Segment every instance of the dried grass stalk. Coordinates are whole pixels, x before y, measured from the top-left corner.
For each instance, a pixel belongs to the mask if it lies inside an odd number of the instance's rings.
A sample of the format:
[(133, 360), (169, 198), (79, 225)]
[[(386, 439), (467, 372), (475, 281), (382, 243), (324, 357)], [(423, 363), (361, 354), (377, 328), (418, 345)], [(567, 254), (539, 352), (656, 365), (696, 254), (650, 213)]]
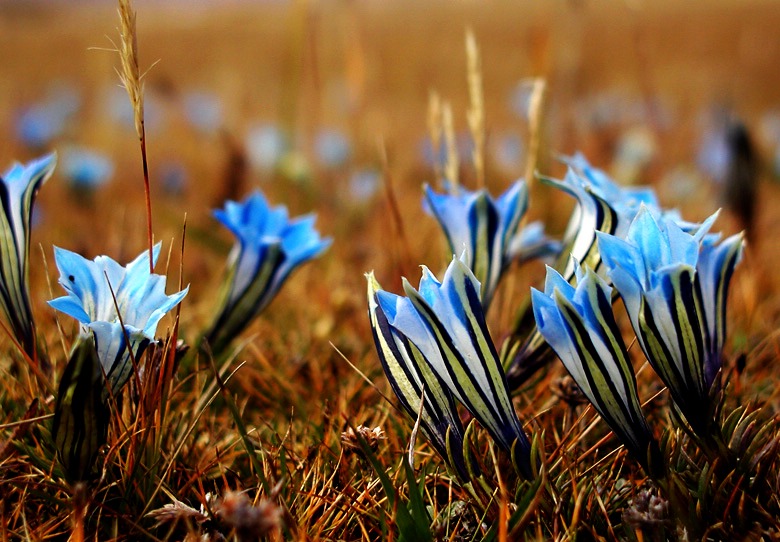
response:
[(449, 190), (454, 193), (457, 193), (459, 189), (459, 181), (458, 177), (459, 167), (459, 159), (455, 134), (452, 108), (449, 102), (444, 102), (442, 106), (442, 123), (444, 136), (446, 147), (446, 159), (444, 167), (445, 178), (449, 184)]
[(136, 26), (136, 14), (131, 8), (130, 0), (118, 0), (119, 5), (118, 10), (120, 21), (120, 40), (119, 51), (121, 62), (121, 71), (119, 75), (123, 85), (127, 91), (134, 113), (135, 128), (140, 140), (144, 138), (144, 130), (143, 121), (144, 117), (143, 84), (139, 68)]
[(144, 123), (143, 89), (142, 76), (139, 69), (136, 24), (136, 14), (133, 10), (129, 0), (118, 0), (118, 11), (120, 19), (120, 39), (119, 52), (121, 63), (120, 79), (128, 94), (134, 113), (135, 128), (139, 138), (142, 156), (147, 222), (147, 237), (149, 256), (150, 273), (153, 272), (154, 263), (153, 252), (154, 241), (153, 236), (151, 203)]
[(546, 90), (546, 83), (545, 79), (540, 77), (535, 79), (533, 83), (533, 87), (529, 103), (529, 130), (530, 136), (528, 157), (526, 163), (525, 180), (530, 190), (534, 180), (540, 158), (543, 125), (544, 105)]
[(476, 172), (478, 187), (484, 187), (485, 181), (484, 149), (485, 145), (485, 126), (484, 101), (481, 68), (481, 60), (476, 40), (472, 29), (468, 28), (466, 34), (467, 76), (469, 99), (469, 107), (467, 111), (467, 120), (474, 146), (472, 152), (472, 159)]
[(430, 91), (429, 95), (427, 117), (427, 122), (434, 160), (433, 161), (435, 178), (441, 181), (442, 175), (442, 170), (441, 165), (438, 160), (439, 151), (443, 136), (442, 117), (442, 102), (438, 93), (434, 91)]

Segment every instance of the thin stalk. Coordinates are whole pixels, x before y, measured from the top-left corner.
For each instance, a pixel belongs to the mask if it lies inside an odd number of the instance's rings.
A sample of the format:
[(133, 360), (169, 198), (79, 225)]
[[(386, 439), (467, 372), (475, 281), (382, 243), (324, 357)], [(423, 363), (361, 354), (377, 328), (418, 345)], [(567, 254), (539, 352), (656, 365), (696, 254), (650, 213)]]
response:
[(142, 158), (147, 221), (147, 238), (148, 244), (150, 273), (153, 273), (154, 264), (153, 259), (153, 238), (150, 189), (144, 122), (144, 109), (142, 76), (139, 69), (136, 24), (136, 14), (132, 9), (130, 0), (119, 0), (120, 32), (120, 43), (119, 52), (121, 64), (120, 78), (128, 94), (134, 113), (135, 128), (139, 138)]
[(154, 242), (153, 238), (152, 213), (150, 187), (148, 167), (144, 123), (143, 119), (141, 120), (140, 145), (142, 158), (144, 182), (145, 201), (146, 209), (147, 238), (149, 257), (150, 274), (154, 272), (153, 249)]

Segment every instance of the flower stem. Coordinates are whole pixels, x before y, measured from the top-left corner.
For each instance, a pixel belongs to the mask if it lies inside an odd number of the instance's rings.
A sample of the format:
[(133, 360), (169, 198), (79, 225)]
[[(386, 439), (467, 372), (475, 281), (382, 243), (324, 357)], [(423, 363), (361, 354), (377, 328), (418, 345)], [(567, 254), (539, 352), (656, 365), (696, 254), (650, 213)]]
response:
[(143, 168), (145, 198), (146, 208), (147, 236), (149, 256), (150, 275), (154, 271), (153, 242), (152, 213), (150, 187), (148, 167), (145, 134), (143, 119), (141, 121), (141, 129), (139, 134)]

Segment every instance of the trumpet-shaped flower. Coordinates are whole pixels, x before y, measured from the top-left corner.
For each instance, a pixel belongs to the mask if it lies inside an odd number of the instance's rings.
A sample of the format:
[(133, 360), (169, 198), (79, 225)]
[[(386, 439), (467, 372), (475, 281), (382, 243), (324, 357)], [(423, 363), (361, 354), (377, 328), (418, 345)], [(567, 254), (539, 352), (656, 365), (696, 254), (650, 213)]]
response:
[[(447, 387), (430, 367), (423, 357), (419, 349), (412, 344), (409, 339), (389, 324), (387, 316), (377, 301), (377, 293), (382, 290), (373, 273), (367, 273), (369, 317), (371, 323), (375, 345), (386, 376), (404, 411), (415, 421), (420, 414), (421, 427), (424, 433), (435, 449), (455, 470), (462, 480), (470, 479), (463, 452), (464, 430), (452, 395)], [(424, 407), (420, 410), (423, 392), (425, 396)]]
[(612, 310), (611, 287), (589, 267), (582, 271), (575, 261), (577, 272), (577, 284), (573, 287), (560, 273), (548, 267), (544, 293), (532, 288), (533, 309), (539, 331), (557, 354), (572, 377), (593, 406), (631, 453), (649, 473), (656, 466), (657, 445), (640, 407), (634, 372)]
[[(55, 246), (55, 259), (60, 275), (59, 282), (68, 294), (48, 302), (52, 307), (73, 317), (81, 323), (83, 332), (94, 336), (96, 348), (101, 365), (113, 393), (117, 394), (131, 375), (133, 360), (138, 360), (154, 336), (158, 323), (167, 312), (180, 303), (187, 293), (189, 287), (173, 295), (165, 295), (166, 277), (150, 273), (149, 254), (146, 250), (124, 268), (108, 256), (99, 256), (92, 260), (88, 260), (73, 252)], [(156, 264), (161, 246), (158, 242), (153, 251), (153, 260)], [(104, 399), (108, 394), (108, 390), (104, 390)]]
[(270, 207), (265, 198), (258, 190), (241, 202), (227, 201), (225, 208), (214, 212), (215, 217), (227, 227), (237, 238), (228, 259), (228, 274), (223, 293), (221, 307), (213, 324), (206, 337), (213, 351), (220, 352), (238, 334), (270, 303), (292, 271), (303, 263), (323, 253), (331, 244), (331, 239), (321, 239), (314, 226), (315, 215), (307, 215), (290, 220), (285, 206)]
[(425, 187), (425, 206), (438, 220), (447, 237), (451, 253), (460, 253), (465, 250), (465, 261), (482, 286), (481, 297), (483, 305), (487, 310), (504, 271), (514, 259), (525, 260), (550, 254), (557, 254), (560, 246), (545, 236), (540, 223), (533, 223), (521, 229), (521, 221), (528, 207), (528, 190), (524, 181), (517, 181), (503, 194), (496, 199), (492, 198), (486, 190), (471, 192), (461, 188), (458, 192), (438, 194), (430, 186)]
[[(563, 181), (542, 177), (544, 182), (574, 197), (577, 203), (567, 226), (562, 243), (563, 247), (555, 267), (568, 282), (574, 282), (578, 267), (586, 266), (603, 274), (603, 266), (598, 248), (596, 232), (605, 232), (619, 236), (625, 235), (632, 220), (643, 203), (661, 213), (655, 194), (650, 188), (638, 187), (621, 187), (600, 170), (592, 167), (583, 156), (578, 154), (566, 160), (569, 169)], [(550, 359), (547, 345), (537, 329), (533, 329), (514, 352), (507, 375), (511, 386), (516, 387)]]
[[(481, 285), (464, 261), (454, 257), (440, 283), (425, 266), (418, 291), (404, 279), (403, 285), (406, 298), (380, 290), (375, 293), (376, 303), (397, 337), (404, 339), (418, 351), (436, 376), (488, 431), (493, 438), (503, 449), (511, 454), (519, 470), (527, 477), (531, 477), (530, 460), (530, 444), (515, 413), (507, 388), (505, 376), (494, 345), (488, 332), (479, 295)], [(414, 361), (418, 366), (420, 362), (417, 357)]]
[(51, 176), (56, 162), (56, 156), (51, 154), (23, 165), (16, 163), (2, 175), (0, 186), (0, 198), (2, 202), (2, 213), (0, 217), (0, 251), (2, 255), (0, 262), (0, 305), (15, 336), (25, 351), (31, 358), (35, 358), (35, 341), (34, 328), (28, 288), (30, 231), (32, 210), (36, 194), (41, 185)]
[(709, 392), (721, 364), (721, 351), (725, 333), (725, 305), (730, 278), (741, 253), (741, 236), (734, 236), (720, 244), (716, 244), (717, 236), (707, 234), (717, 215), (712, 215), (693, 234), (685, 232), (672, 220), (654, 216), (648, 209), (642, 208), (632, 223), (625, 240), (599, 233), (599, 246), (610, 277), (623, 300), (642, 349), (656, 371), (667, 386), (675, 402), (695, 429), (701, 430), (705, 427)]

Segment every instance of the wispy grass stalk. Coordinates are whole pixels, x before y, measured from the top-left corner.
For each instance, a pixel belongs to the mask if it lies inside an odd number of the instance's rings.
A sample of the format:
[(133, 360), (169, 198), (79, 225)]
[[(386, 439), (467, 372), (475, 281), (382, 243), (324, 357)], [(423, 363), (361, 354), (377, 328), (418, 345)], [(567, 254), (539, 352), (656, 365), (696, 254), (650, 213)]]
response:
[(445, 179), (449, 186), (449, 190), (453, 193), (458, 193), (459, 189), (459, 160), (452, 108), (450, 102), (444, 102), (442, 106), (442, 126), (446, 150), (446, 157), (444, 167), (444, 171)]
[(541, 145), (543, 137), (544, 108), (546, 92), (546, 81), (542, 78), (536, 78), (533, 83), (533, 87), (529, 103), (528, 117), (529, 121), (529, 147), (525, 172), (525, 179), (530, 190), (533, 183), (540, 161)]
[(481, 59), (477, 42), (472, 29), (468, 28), (466, 34), (467, 77), (469, 100), (469, 107), (467, 111), (467, 119), (474, 146), (472, 152), (472, 160), (475, 168), (477, 179), (477, 186), (482, 189), (485, 185), (485, 122)]
[(443, 173), (441, 164), (439, 162), (438, 158), (443, 136), (443, 129), (441, 121), (442, 117), (442, 101), (440, 95), (434, 91), (430, 91), (429, 96), (427, 114), (427, 123), (433, 156), (433, 160), (434, 174), (437, 180), (441, 179)]
[(132, 8), (130, 0), (118, 0), (118, 11), (120, 19), (120, 37), (119, 54), (121, 62), (121, 71), (118, 72), (123, 85), (127, 92), (133, 109), (135, 127), (140, 143), (143, 168), (147, 226), (147, 237), (149, 256), (150, 272), (153, 272), (154, 261), (152, 256), (154, 241), (153, 237), (151, 200), (144, 120), (144, 104), (142, 75), (139, 69), (136, 23), (136, 13)]

